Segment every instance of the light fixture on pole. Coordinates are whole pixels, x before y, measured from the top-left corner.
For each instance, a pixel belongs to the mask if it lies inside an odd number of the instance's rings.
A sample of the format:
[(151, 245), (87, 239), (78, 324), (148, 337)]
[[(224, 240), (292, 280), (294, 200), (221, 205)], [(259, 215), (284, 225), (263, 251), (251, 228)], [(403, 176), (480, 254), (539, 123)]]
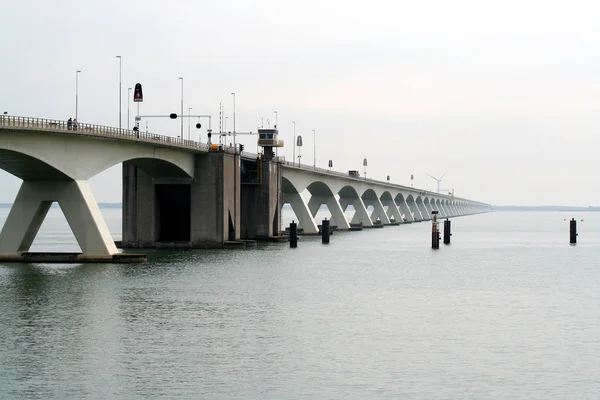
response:
[(82, 71), (81, 70), (77, 70), (76, 73), (76, 108), (75, 117), (76, 121), (78, 117), (78, 79), (79, 75)]
[(122, 57), (119, 55), (115, 57), (119, 59), (119, 95), (118, 93), (119, 101), (119, 129), (121, 129), (122, 125)]
[(183, 87), (183, 77), (181, 77), (177, 78), (181, 80), (181, 122), (181, 139), (183, 139), (183, 132), (184, 134), (183, 127), (183, 114), (184, 106)]
[(127, 128), (129, 131), (130, 127), (130, 107), (131, 91), (134, 89), (132, 88), (128, 88), (127, 105)]
[(297, 138), (297, 140), (296, 144), (298, 147), (298, 165), (300, 168), (301, 164), (301, 157), (300, 150), (302, 146), (302, 137), (300, 134)]
[(313, 168), (317, 169), (316, 168), (316, 134), (315, 130), (311, 130), (313, 131)]
[(292, 120), (294, 128), (293, 129), (293, 133), (294, 137), (293, 142), (293, 154), (292, 163), (296, 162), (295, 161), (295, 157), (296, 141), (296, 122)]
[(235, 98), (236, 100), (235, 93), (236, 92), (232, 92), (231, 94), (233, 97), (233, 143), (235, 149), (236, 147), (236, 105)]

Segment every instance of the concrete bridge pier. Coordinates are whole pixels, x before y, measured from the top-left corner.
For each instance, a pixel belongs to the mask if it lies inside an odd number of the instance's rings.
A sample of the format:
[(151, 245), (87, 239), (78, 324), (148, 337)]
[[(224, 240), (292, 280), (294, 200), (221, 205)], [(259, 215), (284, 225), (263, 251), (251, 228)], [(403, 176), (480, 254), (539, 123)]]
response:
[(446, 216), (448, 217), (452, 217), (453, 215), (452, 211), (450, 207), (450, 205), (446, 200), (444, 203), (443, 201), (443, 206), (446, 211)]
[(432, 211), (436, 209), (434, 204), (432, 204), (432, 200), (426, 197), (423, 203), (427, 212), (427, 214), (431, 220), (432, 217)]
[(203, 248), (222, 247), (226, 242), (240, 240), (240, 221), (239, 158), (232, 154), (221, 152), (211, 152), (207, 154), (197, 154), (194, 158), (193, 177), (185, 176), (180, 171), (156, 168), (134, 161), (123, 162), (123, 247), (145, 248), (184, 247)]
[(404, 197), (400, 194), (398, 194), (394, 200), (399, 210), (399, 214), (403, 215), (401, 216), (407, 220), (403, 222), (413, 222), (415, 219), (412, 212), (411, 211), (408, 206)]
[(410, 210), (412, 215), (413, 215), (414, 221), (421, 221), (424, 219), (421, 213), (421, 211), (417, 205), (415, 200), (412, 195), (409, 195), (406, 200), (407, 206)]
[(23, 253), (28, 252), (53, 202), (57, 202), (61, 208), (82, 252), (81, 258), (111, 259), (118, 251), (116, 247), (91, 191), (88, 182), (84, 180), (40, 180), (38, 181), (23, 181), (0, 235), (0, 255), (5, 256), (19, 256)]
[(271, 237), (281, 235), (281, 208), (283, 204), (283, 197), (281, 193), (282, 181), (282, 173), (281, 164), (272, 161), (268, 159), (268, 153), (265, 157), (257, 162), (261, 162), (261, 179), (259, 184), (242, 184), (240, 188), (241, 196), (241, 215), (240, 219), (241, 229), (241, 237), (247, 239), (267, 239)]
[(284, 195), (284, 203), (289, 203), (298, 219), (299, 224), (305, 234), (318, 234), (318, 227), (313, 218), (307, 204), (306, 203), (300, 193), (293, 193), (285, 192)]
[(350, 228), (350, 225), (339, 203), (335, 197), (331, 196), (322, 196), (312, 195), (309, 201), (308, 207), (314, 219), (321, 205), (325, 204), (331, 214), (331, 225), (336, 225), (338, 229), (342, 229), (345, 230)]
[(379, 217), (380, 222), (385, 225), (390, 223), (389, 219), (381, 202), (377, 197), (373, 198), (367, 197), (369, 198), (363, 198), (363, 202), (368, 209), (369, 206), (373, 206), (373, 210), (370, 217), (371, 222), (375, 223)]
[(365, 226), (372, 226), (373, 224), (371, 219), (368, 213), (365, 205), (360, 197), (340, 197), (339, 203), (344, 213), (349, 205), (352, 205), (355, 211), (352, 219), (350, 223), (353, 224), (357, 224), (361, 223)]
[(438, 218), (443, 218), (446, 214), (445, 215), (445, 210), (441, 207), (440, 200), (438, 199), (432, 199), (431, 201), (431, 205), (433, 209), (438, 211)]
[(381, 201), (382, 205), (385, 207), (387, 206), (387, 211), (386, 213), (390, 221), (390, 223), (392, 218), (394, 219), (396, 223), (402, 223), (403, 221), (401, 214), (397, 205), (394, 200), (390, 197)]
[(417, 197), (415, 204), (419, 211), (421, 216), (421, 220), (427, 220), (431, 219), (431, 217), (422, 200), (421, 197)]
[(205, 155), (196, 155), (195, 160), (194, 176), (191, 186), (190, 240), (193, 247), (210, 247), (222, 245), (227, 241), (238, 241), (240, 237), (240, 220), (241, 216), (240, 203), (241, 192), (240, 187), (240, 160), (238, 155), (221, 152), (210, 152)]

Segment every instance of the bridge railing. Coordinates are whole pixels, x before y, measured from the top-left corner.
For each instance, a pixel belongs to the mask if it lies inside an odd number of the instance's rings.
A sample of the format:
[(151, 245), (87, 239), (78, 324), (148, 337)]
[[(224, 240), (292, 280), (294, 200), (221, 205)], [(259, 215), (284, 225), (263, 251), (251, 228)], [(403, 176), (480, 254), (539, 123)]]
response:
[(363, 177), (356, 177), (350, 176), (346, 173), (335, 171), (328, 169), (317, 167), (311, 165), (301, 164), (297, 162), (287, 161), (285, 159), (281, 161), (282, 164), (304, 170), (312, 171), (316, 171), (330, 175), (351, 179), (362, 181), (367, 181), (370, 183), (374, 183), (386, 185), (391, 186), (402, 189), (409, 190), (413, 192), (417, 192), (421, 195), (434, 196), (445, 198), (451, 198), (449, 196), (442, 194), (397, 184), (392, 183), (387, 181), (383, 181), (375, 179)]
[[(24, 130), (30, 130), (65, 133), (75, 135), (105, 137), (136, 141), (140, 141), (159, 144), (167, 146), (174, 146), (188, 149), (208, 151), (210, 145), (190, 140), (146, 132), (99, 125), (86, 123), (76, 122), (70, 124), (66, 121), (40, 118), (25, 117), (5, 115), (0, 114), (0, 127)], [(223, 146), (222, 150), (228, 153), (235, 153), (235, 149)]]

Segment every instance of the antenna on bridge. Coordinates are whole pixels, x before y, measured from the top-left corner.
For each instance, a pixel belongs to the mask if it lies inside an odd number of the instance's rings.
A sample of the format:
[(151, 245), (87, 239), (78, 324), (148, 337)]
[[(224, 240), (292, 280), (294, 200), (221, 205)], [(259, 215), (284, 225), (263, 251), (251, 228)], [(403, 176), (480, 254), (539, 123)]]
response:
[(440, 193), (440, 183), (445, 175), (446, 175), (448, 171), (447, 171), (439, 178), (437, 178), (427, 173), (427, 175), (435, 180), (436, 180), (437, 184), (437, 193)]

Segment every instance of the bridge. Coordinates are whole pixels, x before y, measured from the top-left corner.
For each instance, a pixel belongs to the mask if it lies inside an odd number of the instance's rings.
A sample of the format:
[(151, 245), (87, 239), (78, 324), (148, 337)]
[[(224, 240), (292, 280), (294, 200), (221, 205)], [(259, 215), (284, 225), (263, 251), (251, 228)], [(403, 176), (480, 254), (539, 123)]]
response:
[[(157, 134), (82, 123), (73, 126), (64, 121), (0, 115), (0, 168), (24, 180), (0, 234), (0, 257), (13, 258), (27, 253), (52, 203), (59, 204), (82, 251), (79, 258), (112, 259), (119, 251), (109, 232), (88, 183), (89, 179), (112, 166), (122, 163), (123, 247), (144, 248), (167, 247), (220, 247), (247, 239), (264, 239), (281, 236), (281, 210), (284, 203), (290, 204), (304, 232), (310, 234), (319, 232), (314, 216), (324, 204), (331, 213), (332, 223), (340, 229), (349, 229), (354, 223), (367, 227), (377, 224), (405, 223), (428, 220), (435, 209), (444, 218), (491, 211), (488, 204), (374, 180), (348, 176), (343, 173), (292, 163), (274, 156), (270, 150), (258, 155), (240, 151), (236, 148), (216, 146)], [(354, 210), (353, 218), (348, 220), (346, 212), (351, 205)]]

